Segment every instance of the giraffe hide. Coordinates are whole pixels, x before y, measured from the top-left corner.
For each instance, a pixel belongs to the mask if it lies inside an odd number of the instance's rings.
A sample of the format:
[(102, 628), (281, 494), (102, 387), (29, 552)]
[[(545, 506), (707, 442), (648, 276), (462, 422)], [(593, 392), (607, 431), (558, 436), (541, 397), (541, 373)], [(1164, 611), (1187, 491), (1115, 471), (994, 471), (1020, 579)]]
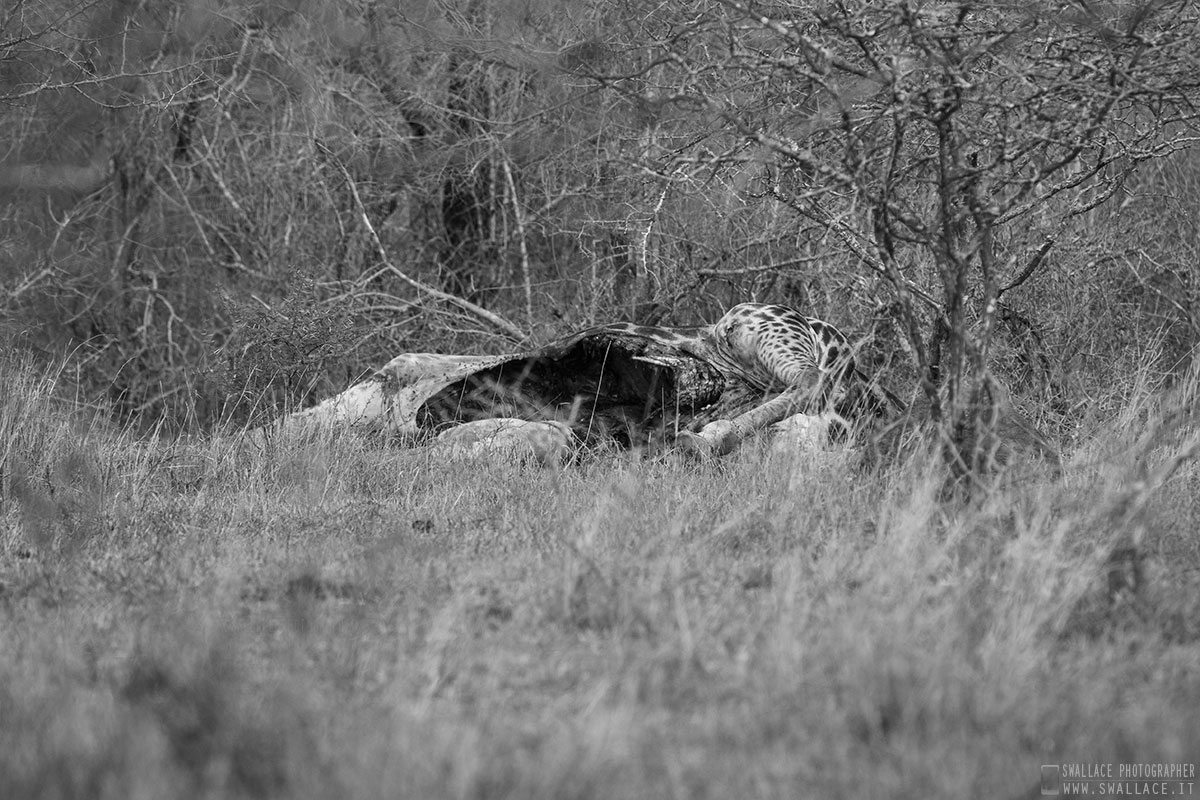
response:
[(555, 420), (568, 424), (585, 445), (608, 441), (626, 447), (673, 439), (679, 431), (698, 429), (713, 420), (742, 414), (763, 402), (763, 393), (706, 359), (687, 329), (656, 329), (620, 324), (586, 330), (529, 351), (491, 356), (405, 354), (397, 357), (363, 381), (309, 409), (285, 417), (281, 425), (286, 431), (328, 425), (371, 430), (422, 440), (455, 426), (486, 419)]

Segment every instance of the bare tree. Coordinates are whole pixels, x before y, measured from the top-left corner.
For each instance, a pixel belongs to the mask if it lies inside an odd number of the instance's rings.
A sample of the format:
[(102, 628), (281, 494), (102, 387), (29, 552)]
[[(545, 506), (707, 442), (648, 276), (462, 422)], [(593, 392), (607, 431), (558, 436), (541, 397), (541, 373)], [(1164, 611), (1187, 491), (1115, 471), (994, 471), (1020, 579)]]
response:
[[(799, 229), (822, 232), (855, 258), (854, 273), (888, 289), (933, 416), (949, 435), (948, 457), (968, 470), (979, 457), (979, 429), (991, 411), (990, 354), (1000, 298), (1046, 268), (1048, 255), (1075, 220), (1118, 194), (1134, 169), (1195, 143), (1200, 79), (1200, 10), (1187, 0), (1097, 4), (1068, 2), (746, 2), (722, 0), (683, 15), (648, 10), (660, 33), (648, 48), (660, 74), (653, 90), (660, 101), (688, 111), (691, 123), (710, 132), (695, 148), (657, 165), (665, 173), (684, 163), (719, 174), (758, 168), (753, 184), (760, 196), (794, 211)], [(646, 93), (648, 72), (594, 76), (606, 87)]]

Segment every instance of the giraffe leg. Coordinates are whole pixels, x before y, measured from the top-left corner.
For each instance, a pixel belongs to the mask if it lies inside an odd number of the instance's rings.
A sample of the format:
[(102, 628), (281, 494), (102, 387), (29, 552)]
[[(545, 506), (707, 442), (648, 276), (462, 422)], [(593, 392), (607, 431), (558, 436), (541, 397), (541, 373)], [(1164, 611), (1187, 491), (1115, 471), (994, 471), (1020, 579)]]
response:
[(810, 405), (811, 392), (794, 387), (731, 420), (717, 420), (707, 425), (699, 433), (683, 432), (676, 440), (686, 453), (703, 458), (726, 455), (734, 450), (748, 437), (760, 430), (804, 409)]

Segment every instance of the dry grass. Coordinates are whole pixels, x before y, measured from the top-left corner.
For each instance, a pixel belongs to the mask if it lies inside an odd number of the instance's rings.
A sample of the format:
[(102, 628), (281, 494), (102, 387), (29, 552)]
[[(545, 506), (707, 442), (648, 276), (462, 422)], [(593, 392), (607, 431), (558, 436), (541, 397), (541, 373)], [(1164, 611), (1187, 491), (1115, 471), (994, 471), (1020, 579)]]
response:
[(1036, 797), (1041, 763), (1189, 760), (1200, 751), (1200, 550), (1196, 468), (1187, 462), (1156, 485), (1156, 470), (1186, 447), (1186, 414), (1196, 392), (1160, 401), (1148, 393), (1072, 455), (1061, 476), (1009, 480), (970, 502), (943, 499), (938, 471), (920, 458), (886, 473), (864, 474), (835, 457), (810, 470), (751, 448), (713, 467), (606, 457), (558, 471), (466, 461), (447, 463), (349, 436), (251, 446), (232, 435), (187, 442), (141, 439), (69, 413), (53, 401), (53, 378), (13, 367), (4, 371), (0, 412), (0, 796), (13, 798), (310, 797), (329, 798)]

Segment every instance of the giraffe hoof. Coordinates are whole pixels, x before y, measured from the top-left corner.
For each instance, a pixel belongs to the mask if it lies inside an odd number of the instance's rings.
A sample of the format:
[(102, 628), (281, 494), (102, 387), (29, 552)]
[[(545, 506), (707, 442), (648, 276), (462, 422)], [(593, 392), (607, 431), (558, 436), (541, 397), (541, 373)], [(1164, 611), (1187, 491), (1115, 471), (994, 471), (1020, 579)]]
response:
[(734, 425), (729, 420), (716, 420), (704, 426), (702, 430), (696, 433), (686, 431), (679, 434), (676, 441), (686, 454), (703, 461), (725, 455), (735, 449), (740, 440), (734, 433)]
[(702, 462), (709, 461), (717, 457), (716, 447), (713, 442), (696, 433), (686, 431), (681, 433), (675, 438), (675, 443), (679, 451), (690, 460)]

